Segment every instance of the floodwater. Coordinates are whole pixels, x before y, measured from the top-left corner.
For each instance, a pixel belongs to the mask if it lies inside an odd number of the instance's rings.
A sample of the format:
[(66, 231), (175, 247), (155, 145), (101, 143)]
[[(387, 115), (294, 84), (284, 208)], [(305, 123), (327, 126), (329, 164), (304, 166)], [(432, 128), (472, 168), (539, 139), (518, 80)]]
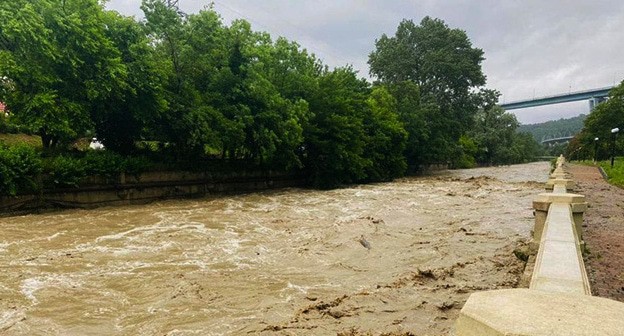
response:
[(474, 291), (516, 286), (523, 266), (511, 251), (528, 238), (532, 223), (531, 199), (540, 192), (549, 170), (548, 162), (514, 166), (466, 170), (329, 191), (292, 189), (213, 199), (165, 201), (148, 205), (65, 211), (47, 214), (0, 218), (0, 335), (358, 335), (401, 334), (433, 335), (448, 334), (466, 298)]

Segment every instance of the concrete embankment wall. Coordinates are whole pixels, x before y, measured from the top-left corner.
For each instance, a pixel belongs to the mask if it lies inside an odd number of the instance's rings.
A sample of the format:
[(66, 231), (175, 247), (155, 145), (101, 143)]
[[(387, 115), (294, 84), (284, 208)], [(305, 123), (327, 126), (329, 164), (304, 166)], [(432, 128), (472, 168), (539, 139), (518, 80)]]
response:
[(552, 192), (539, 194), (533, 203), (535, 211), (535, 223), (532, 246), (535, 252), (533, 270), (528, 288), (478, 292), (471, 295), (464, 306), (456, 323), (455, 335), (460, 336), (519, 335), (624, 335), (624, 303), (608, 299), (591, 296), (591, 292), (582, 257), (583, 244), (581, 230), (583, 215), (587, 207), (584, 196), (572, 193), (575, 186), (566, 171), (565, 159), (561, 156), (557, 161), (557, 166), (546, 185), (546, 189)]
[(139, 204), (161, 199), (180, 198), (239, 193), (278, 188), (303, 186), (306, 180), (299, 176), (270, 172), (243, 172), (214, 174), (210, 173), (180, 172), (149, 172), (134, 176), (122, 174), (112, 181), (103, 177), (91, 177), (87, 179), (77, 188), (64, 188), (45, 190), (36, 194), (27, 194), (14, 197), (0, 197), (0, 213), (12, 213), (27, 212), (36, 209), (53, 207), (88, 208), (111, 205), (134, 204)]

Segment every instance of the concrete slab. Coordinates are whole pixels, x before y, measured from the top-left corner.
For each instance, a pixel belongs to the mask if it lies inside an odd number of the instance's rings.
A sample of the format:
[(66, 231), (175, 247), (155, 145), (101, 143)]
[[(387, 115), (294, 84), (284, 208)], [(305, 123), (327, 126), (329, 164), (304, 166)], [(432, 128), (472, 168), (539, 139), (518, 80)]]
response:
[(591, 295), (590, 289), (584, 265), (571, 209), (568, 203), (551, 203), (543, 230), (536, 260), (530, 285), (530, 289), (555, 292), (573, 293)]
[(577, 194), (569, 193), (560, 194), (550, 193), (539, 193), (535, 199), (534, 202), (567, 203), (585, 203), (585, 196)]
[(565, 186), (568, 191), (572, 191), (576, 186), (574, 181), (570, 179), (552, 178), (546, 182), (546, 189), (548, 190), (552, 190), (554, 185), (565, 185)]
[(624, 335), (624, 303), (603, 298), (581, 295), (543, 292), (527, 289), (508, 289), (492, 291), (480, 292), (472, 294), (462, 309), (456, 324), (455, 335), (460, 336), (590, 336), (598, 335), (609, 336)]
[(544, 232), (541, 240), (563, 241), (568, 242), (575, 243), (577, 239), (576, 239), (573, 225), (573, 219), (571, 210), (568, 204), (554, 203), (550, 207), (546, 220)]

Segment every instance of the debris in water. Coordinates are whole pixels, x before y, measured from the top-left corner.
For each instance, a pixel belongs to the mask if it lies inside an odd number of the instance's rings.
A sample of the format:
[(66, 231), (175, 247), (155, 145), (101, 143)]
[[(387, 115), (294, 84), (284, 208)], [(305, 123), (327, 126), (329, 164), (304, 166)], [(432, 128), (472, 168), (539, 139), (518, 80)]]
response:
[(359, 240), (359, 241), (361, 245), (369, 250), (371, 249), (371, 245), (370, 244), (365, 238), (362, 234)]

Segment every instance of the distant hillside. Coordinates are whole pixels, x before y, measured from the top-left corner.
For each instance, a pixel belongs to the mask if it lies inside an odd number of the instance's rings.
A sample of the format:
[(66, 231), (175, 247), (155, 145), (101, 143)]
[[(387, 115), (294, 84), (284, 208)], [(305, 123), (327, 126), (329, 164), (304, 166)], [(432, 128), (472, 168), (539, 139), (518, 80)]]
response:
[(539, 142), (546, 139), (577, 135), (583, 127), (583, 123), (587, 116), (584, 114), (579, 115), (579, 116), (567, 119), (562, 119), (535, 124), (521, 125), (519, 126), (518, 131), (532, 134), (535, 139)]

